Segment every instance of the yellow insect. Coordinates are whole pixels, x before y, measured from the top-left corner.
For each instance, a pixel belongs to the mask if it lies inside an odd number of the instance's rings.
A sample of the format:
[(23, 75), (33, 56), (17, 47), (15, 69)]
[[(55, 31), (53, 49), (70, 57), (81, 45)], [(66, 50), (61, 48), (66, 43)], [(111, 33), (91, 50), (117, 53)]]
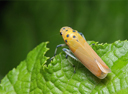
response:
[[(53, 57), (50, 59), (53, 59), (55, 57), (57, 50), (58, 47), (62, 47), (67, 45), (69, 48), (70, 49), (63, 48), (63, 50), (66, 54), (67, 56), (65, 57), (69, 56), (76, 60), (81, 62), (84, 66), (96, 76), (101, 79), (104, 79), (107, 75), (107, 74), (111, 72), (111, 70), (109, 68), (103, 61), (90, 46), (86, 41), (84, 35), (81, 33), (75, 30), (74, 30), (70, 27), (64, 26), (66, 27), (62, 27), (60, 30), (60, 33), (62, 36), (66, 44), (61, 44), (56, 47), (55, 53)], [(71, 54), (73, 53), (74, 55)]]

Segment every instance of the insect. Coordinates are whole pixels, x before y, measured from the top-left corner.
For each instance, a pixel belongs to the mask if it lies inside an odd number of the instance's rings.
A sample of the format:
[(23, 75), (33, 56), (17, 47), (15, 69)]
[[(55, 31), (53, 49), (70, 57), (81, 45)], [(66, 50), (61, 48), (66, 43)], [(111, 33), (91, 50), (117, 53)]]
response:
[(63, 47), (67, 45), (69, 48), (70, 49), (65, 48), (61, 49), (66, 53), (66, 57), (69, 56), (76, 60), (81, 62), (84, 66), (96, 76), (101, 79), (104, 79), (107, 75), (107, 74), (111, 72), (111, 70), (109, 68), (104, 62), (91, 47), (86, 41), (86, 40), (83, 34), (77, 31), (78, 30), (74, 30), (70, 27), (67, 26), (63, 27), (60, 29), (60, 34), (63, 38), (66, 44), (62, 44), (58, 45), (57, 46), (55, 50), (55, 54), (54, 55), (51, 59), (53, 59), (55, 57), (57, 50), (58, 47)]

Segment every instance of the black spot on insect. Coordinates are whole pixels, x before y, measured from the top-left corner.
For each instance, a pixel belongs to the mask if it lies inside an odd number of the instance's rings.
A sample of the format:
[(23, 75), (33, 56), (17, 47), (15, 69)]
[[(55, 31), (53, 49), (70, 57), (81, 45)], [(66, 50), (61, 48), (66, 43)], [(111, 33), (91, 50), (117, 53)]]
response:
[(76, 32), (74, 29), (73, 32)]
[(73, 37), (74, 38), (76, 38), (75, 34)]
[(65, 28), (62, 29), (65, 30)]
[(67, 37), (69, 37), (69, 34), (67, 34)]
[(79, 42), (78, 39), (75, 41)]
[(67, 43), (67, 40), (64, 41)]
[(62, 35), (62, 32), (60, 32), (60, 35)]
[(68, 31), (67, 29), (66, 31)]

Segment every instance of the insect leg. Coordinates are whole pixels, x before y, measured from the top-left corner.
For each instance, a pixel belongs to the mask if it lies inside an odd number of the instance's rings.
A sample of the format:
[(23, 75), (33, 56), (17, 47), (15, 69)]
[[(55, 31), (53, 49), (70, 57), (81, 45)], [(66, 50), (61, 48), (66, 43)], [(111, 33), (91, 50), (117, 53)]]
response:
[[(66, 53), (66, 57), (69, 56), (77, 61), (79, 61), (75, 56), (70, 53), (72, 53), (69, 49), (63, 48), (62, 50)], [(74, 73), (76, 73), (75, 69), (75, 65), (74, 65), (70, 62), (74, 68)]]
[(66, 53), (66, 58), (67, 60), (68, 56)]
[(95, 45), (94, 42), (92, 45), (96, 46)]
[(73, 55), (72, 55), (70, 50), (65, 48), (61, 49), (69, 56), (77, 61), (80, 61)]
[(86, 40), (83, 34), (84, 33), (78, 32), (82, 37)]
[(58, 45), (57, 46), (55, 50), (54, 55), (54, 56), (50, 58), (50, 62), (56, 55), (58, 47), (63, 47), (67, 45), (65, 44), (60, 44)]
[[(82, 37), (86, 40), (83, 34), (84, 33), (78, 32)], [(91, 45), (96, 45), (94, 43)]]

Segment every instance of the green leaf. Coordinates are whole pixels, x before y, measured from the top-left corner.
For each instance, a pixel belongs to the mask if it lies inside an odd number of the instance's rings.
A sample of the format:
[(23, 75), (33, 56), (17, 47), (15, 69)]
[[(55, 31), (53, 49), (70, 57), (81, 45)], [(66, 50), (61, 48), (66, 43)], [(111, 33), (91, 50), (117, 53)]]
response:
[[(97, 53), (107, 65), (108, 65), (112, 72), (108, 74), (108, 76), (104, 79), (100, 79), (96, 77), (89, 71), (79, 62), (76, 61), (69, 57), (68, 58), (67, 60), (65, 57), (65, 53), (62, 53), (58, 54), (48, 66), (46, 64), (48, 57), (44, 56), (47, 50), (46, 46), (47, 42), (43, 43), (42, 43), (29, 53), (26, 59), (27, 60), (22, 61), (19, 66), (15, 69), (15, 68), (8, 73), (2, 80), (0, 86), (0, 94), (52, 94), (111, 94), (115, 93), (120, 94), (120, 93), (124, 94), (128, 93), (127, 88), (128, 90), (128, 41), (117, 41), (111, 44), (106, 44), (108, 43), (102, 44), (97, 44), (99, 43), (92, 41), (88, 42)], [(75, 72), (74, 74), (74, 69), (71, 64), (75, 65), (76, 74)], [(91, 45), (91, 44), (95, 44), (96, 45)]]
[(42, 81), (42, 77), (43, 77), (41, 73), (40, 72), (41, 68), (42, 70), (42, 65), (45, 64), (48, 58), (45, 56), (44, 56), (46, 52), (49, 49), (47, 48), (46, 47), (47, 42), (43, 43), (42, 43), (33, 50), (28, 54), (26, 60), (22, 61), (17, 68), (15, 68), (11, 71), (2, 79), (0, 87), (0, 94), (2, 93), (2, 94), (6, 93), (7, 94), (21, 94), (36, 93), (34, 94), (42, 93), (43, 88), (42, 85), (44, 83), (40, 82)]

